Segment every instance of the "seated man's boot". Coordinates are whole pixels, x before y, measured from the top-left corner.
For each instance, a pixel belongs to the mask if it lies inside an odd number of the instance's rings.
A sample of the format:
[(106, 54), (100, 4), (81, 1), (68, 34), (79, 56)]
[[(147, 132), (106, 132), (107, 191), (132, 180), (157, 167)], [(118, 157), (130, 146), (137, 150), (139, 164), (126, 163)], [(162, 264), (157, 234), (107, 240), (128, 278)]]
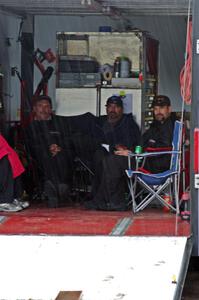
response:
[(59, 183), (58, 185), (58, 189), (59, 203), (60, 206), (64, 206), (70, 204), (71, 204), (72, 200), (71, 199), (70, 192), (70, 188), (68, 184), (63, 183)]
[(105, 202), (103, 201), (97, 201), (94, 199), (92, 200), (86, 201), (84, 204), (85, 208), (91, 210), (105, 210), (105, 211), (107, 210), (107, 206)]
[(54, 185), (52, 181), (48, 180), (47, 179), (44, 183), (44, 192), (47, 197), (47, 203), (49, 204), (47, 204), (49, 208), (57, 208), (58, 206), (58, 194), (56, 186)]
[(125, 203), (116, 203), (118, 204), (112, 203), (108, 203), (107, 206), (107, 210), (110, 211), (126, 211), (130, 209), (130, 208), (129, 206), (124, 204)]

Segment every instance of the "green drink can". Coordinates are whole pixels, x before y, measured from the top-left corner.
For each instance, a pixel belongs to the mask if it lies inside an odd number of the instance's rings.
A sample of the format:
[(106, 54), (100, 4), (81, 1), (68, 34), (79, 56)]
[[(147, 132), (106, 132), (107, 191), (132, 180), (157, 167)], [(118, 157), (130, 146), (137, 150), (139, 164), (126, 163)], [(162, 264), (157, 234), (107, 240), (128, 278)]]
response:
[(135, 153), (137, 154), (141, 154), (142, 152), (142, 146), (139, 146), (139, 145), (135, 147)]

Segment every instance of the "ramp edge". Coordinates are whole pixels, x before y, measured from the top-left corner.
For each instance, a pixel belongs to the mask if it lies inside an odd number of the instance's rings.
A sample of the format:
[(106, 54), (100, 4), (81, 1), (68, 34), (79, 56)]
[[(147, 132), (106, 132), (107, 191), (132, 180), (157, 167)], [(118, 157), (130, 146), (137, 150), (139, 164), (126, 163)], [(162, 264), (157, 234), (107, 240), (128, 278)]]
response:
[(190, 258), (192, 253), (193, 243), (192, 236), (191, 236), (187, 238), (187, 240), (183, 256), (182, 261), (181, 267), (180, 270), (179, 277), (175, 292), (173, 300), (177, 300), (181, 299), (184, 285), (186, 277), (189, 264)]

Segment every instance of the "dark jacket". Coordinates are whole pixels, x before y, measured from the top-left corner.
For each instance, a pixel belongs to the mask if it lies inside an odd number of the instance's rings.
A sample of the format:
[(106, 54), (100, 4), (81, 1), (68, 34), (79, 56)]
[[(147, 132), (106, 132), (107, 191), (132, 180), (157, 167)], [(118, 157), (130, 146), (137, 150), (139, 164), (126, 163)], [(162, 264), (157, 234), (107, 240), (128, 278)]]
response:
[(53, 114), (52, 119), (43, 121), (38, 121), (36, 120), (32, 121), (25, 131), (25, 135), (26, 145), (32, 157), (39, 161), (46, 157), (51, 157), (49, 149), (50, 144), (56, 144), (62, 148), (62, 151), (69, 151), (70, 147), (70, 138), (69, 133), (66, 122), (63, 117), (55, 116)]
[(107, 121), (107, 116), (101, 116), (97, 118), (96, 119), (95, 126), (93, 129), (92, 134), (99, 145), (102, 144), (107, 144), (110, 146), (110, 150), (114, 151), (116, 145), (120, 145), (124, 146), (128, 149), (129, 149), (133, 150), (135, 146), (140, 144), (140, 132), (139, 128), (132, 115), (133, 114), (123, 114), (122, 119), (117, 122), (114, 126)]
[[(150, 147), (155, 148), (159, 148), (172, 147), (172, 143), (174, 124), (176, 120), (176, 118), (175, 114), (171, 114), (171, 115), (164, 123), (154, 120), (149, 129), (143, 134), (142, 139), (142, 144), (144, 148)], [(170, 160), (171, 156), (166, 154), (162, 155), (160, 155), (147, 158), (145, 163), (144, 166), (145, 169), (151, 171), (149, 172), (156, 173), (161, 172), (166, 170), (169, 169), (170, 165)]]
[(71, 136), (76, 154), (81, 157), (86, 157), (91, 159), (96, 150), (102, 145), (100, 144), (106, 144), (110, 145), (110, 150), (114, 150), (115, 146), (119, 144), (131, 149), (140, 143), (140, 132), (139, 128), (132, 115), (133, 114), (124, 114), (121, 120), (114, 126), (107, 122), (107, 115), (97, 117), (90, 113), (79, 115), (66, 118), (69, 125)]
[(96, 116), (88, 112), (87, 113), (79, 115), (63, 117), (65, 123), (67, 128), (68, 128), (69, 133), (72, 143), (73, 151), (74, 155), (79, 157), (85, 161), (89, 161), (91, 160), (93, 155), (96, 150), (96, 143), (92, 133), (93, 132), (93, 128), (95, 128)]

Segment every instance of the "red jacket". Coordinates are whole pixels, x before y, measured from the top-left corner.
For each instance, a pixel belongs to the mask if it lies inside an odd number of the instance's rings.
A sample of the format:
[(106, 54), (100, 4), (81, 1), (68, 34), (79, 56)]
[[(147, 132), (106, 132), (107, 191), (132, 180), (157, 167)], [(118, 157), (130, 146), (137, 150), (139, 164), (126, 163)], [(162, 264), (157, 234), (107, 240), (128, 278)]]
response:
[(24, 172), (24, 168), (16, 152), (11, 148), (7, 142), (0, 133), (0, 159), (7, 155), (12, 169), (13, 177), (14, 178), (18, 177), (20, 175)]

